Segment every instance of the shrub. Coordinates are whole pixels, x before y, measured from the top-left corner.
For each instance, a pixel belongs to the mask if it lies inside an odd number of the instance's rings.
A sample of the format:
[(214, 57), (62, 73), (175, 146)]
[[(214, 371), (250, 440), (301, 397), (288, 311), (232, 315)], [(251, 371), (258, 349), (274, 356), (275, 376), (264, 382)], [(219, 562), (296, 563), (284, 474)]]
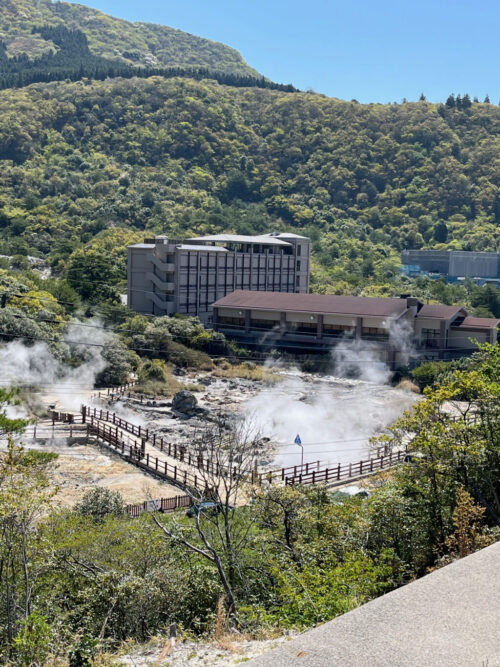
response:
[(45, 616), (37, 612), (33, 612), (21, 622), (19, 633), (14, 640), (14, 645), (15, 663), (26, 667), (30, 667), (34, 665), (45, 665), (48, 657), (50, 653), (53, 636), (53, 631)]
[(108, 515), (122, 516), (125, 512), (125, 508), (123, 499), (120, 493), (104, 488), (97, 487), (86, 492), (80, 501), (75, 505), (74, 510), (79, 514), (83, 516), (90, 516), (99, 521), (101, 521)]
[(421, 390), (428, 386), (435, 386), (439, 379), (449, 368), (449, 364), (444, 361), (430, 361), (420, 365), (411, 371), (411, 375), (416, 384), (418, 385)]
[(140, 383), (142, 384), (150, 381), (165, 382), (167, 378), (165, 367), (164, 363), (159, 360), (149, 360), (144, 363), (139, 372), (138, 377)]

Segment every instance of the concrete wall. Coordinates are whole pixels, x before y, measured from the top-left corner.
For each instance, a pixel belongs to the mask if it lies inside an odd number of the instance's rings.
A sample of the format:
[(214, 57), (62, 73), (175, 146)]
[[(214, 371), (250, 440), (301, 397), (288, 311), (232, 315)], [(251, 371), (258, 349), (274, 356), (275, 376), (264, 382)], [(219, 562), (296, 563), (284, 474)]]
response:
[(442, 273), (447, 274), (449, 269), (450, 255), (450, 251), (420, 250), (403, 250), (401, 257), (402, 264), (407, 265), (419, 265), (422, 271)]
[(495, 278), (500, 277), (500, 269), (499, 264), (500, 256), (498, 253), (476, 252), (452, 251), (450, 259), (450, 265), (448, 275), (451, 277), (472, 277)]
[(490, 342), (490, 334), (491, 333), (479, 330), (467, 330), (460, 328), (450, 328), (448, 335), (448, 347), (457, 348), (473, 349), (477, 346), (468, 339), (477, 340), (481, 343)]

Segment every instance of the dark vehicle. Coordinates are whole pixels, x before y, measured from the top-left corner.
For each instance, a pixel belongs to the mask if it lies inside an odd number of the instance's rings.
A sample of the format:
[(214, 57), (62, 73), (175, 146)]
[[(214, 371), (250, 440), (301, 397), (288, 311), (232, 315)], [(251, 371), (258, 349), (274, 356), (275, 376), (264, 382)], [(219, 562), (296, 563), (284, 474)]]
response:
[[(186, 513), (187, 517), (193, 518), (199, 514), (202, 513), (206, 514), (210, 516), (215, 516), (221, 512), (223, 508), (223, 504), (210, 501), (205, 501), (200, 503), (195, 504), (188, 509)], [(232, 510), (235, 508), (229, 505), (228, 509)]]

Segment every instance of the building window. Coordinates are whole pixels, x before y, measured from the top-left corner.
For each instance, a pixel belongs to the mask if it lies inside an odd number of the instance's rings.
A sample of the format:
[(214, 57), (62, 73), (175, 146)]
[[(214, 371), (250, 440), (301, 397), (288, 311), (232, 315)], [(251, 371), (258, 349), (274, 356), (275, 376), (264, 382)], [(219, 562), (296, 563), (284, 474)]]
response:
[(440, 335), (440, 330), (436, 329), (431, 329), (423, 328), (421, 334), (422, 332), (422, 341), (425, 346), (435, 348), (439, 347)]
[(311, 334), (316, 335), (317, 331), (317, 322), (287, 322), (287, 330), (293, 333)]
[(301, 256), (301, 245), (297, 245), (297, 256)]
[(301, 260), (297, 261), (297, 271), (300, 272), (301, 268), (301, 263), (300, 261)]
[(351, 336), (354, 334), (354, 329), (352, 325), (330, 324), (324, 322), (323, 329), (323, 335), (326, 336), (336, 337)]
[(389, 337), (389, 333), (386, 329), (374, 327), (362, 327), (362, 337), (372, 340), (387, 340)]
[(296, 278), (296, 287), (300, 287), (300, 278), (298, 275)]
[(219, 316), (217, 320), (217, 326), (227, 326), (233, 328), (245, 328), (245, 319), (243, 318)]
[(260, 329), (271, 330), (279, 326), (280, 322), (276, 320), (256, 319), (251, 319), (250, 325), (252, 329)]

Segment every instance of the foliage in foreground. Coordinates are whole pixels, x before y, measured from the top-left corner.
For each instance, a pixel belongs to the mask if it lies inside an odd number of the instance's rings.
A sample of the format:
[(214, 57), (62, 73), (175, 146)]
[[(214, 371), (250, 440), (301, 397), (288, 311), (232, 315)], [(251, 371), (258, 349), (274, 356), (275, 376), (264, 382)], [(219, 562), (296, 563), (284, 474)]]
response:
[[(320, 488), (278, 487), (256, 490), (252, 504), (233, 510), (226, 501), (219, 513), (204, 512), (191, 519), (180, 513), (158, 517), (158, 524), (146, 513), (134, 521), (123, 514), (119, 498), (99, 491), (91, 493), (74, 511), (58, 511), (52, 507), (44, 470), (52, 461), (28, 458), (22, 450), (11, 447), (0, 461), (0, 522), (5, 539), (0, 542), (0, 559), (10, 567), (0, 569), (0, 642), (4, 659), (27, 665), (37, 649), (40, 655), (90, 656), (100, 649), (111, 649), (125, 639), (144, 641), (176, 622), (184, 629), (202, 635), (213, 630), (220, 600), (231, 593), (230, 621), (249, 632), (265, 628), (307, 627), (329, 619), (456, 558), (465, 556), (498, 538), (500, 483), (500, 424), (499, 405), (500, 347), (484, 345), (472, 360), (467, 373), (459, 370), (447, 381), (425, 392), (425, 398), (393, 427), (393, 445), (412, 434), (414, 459), (388, 478), (384, 477), (370, 498), (344, 498)], [(450, 418), (449, 407), (454, 408), (456, 419)]]

